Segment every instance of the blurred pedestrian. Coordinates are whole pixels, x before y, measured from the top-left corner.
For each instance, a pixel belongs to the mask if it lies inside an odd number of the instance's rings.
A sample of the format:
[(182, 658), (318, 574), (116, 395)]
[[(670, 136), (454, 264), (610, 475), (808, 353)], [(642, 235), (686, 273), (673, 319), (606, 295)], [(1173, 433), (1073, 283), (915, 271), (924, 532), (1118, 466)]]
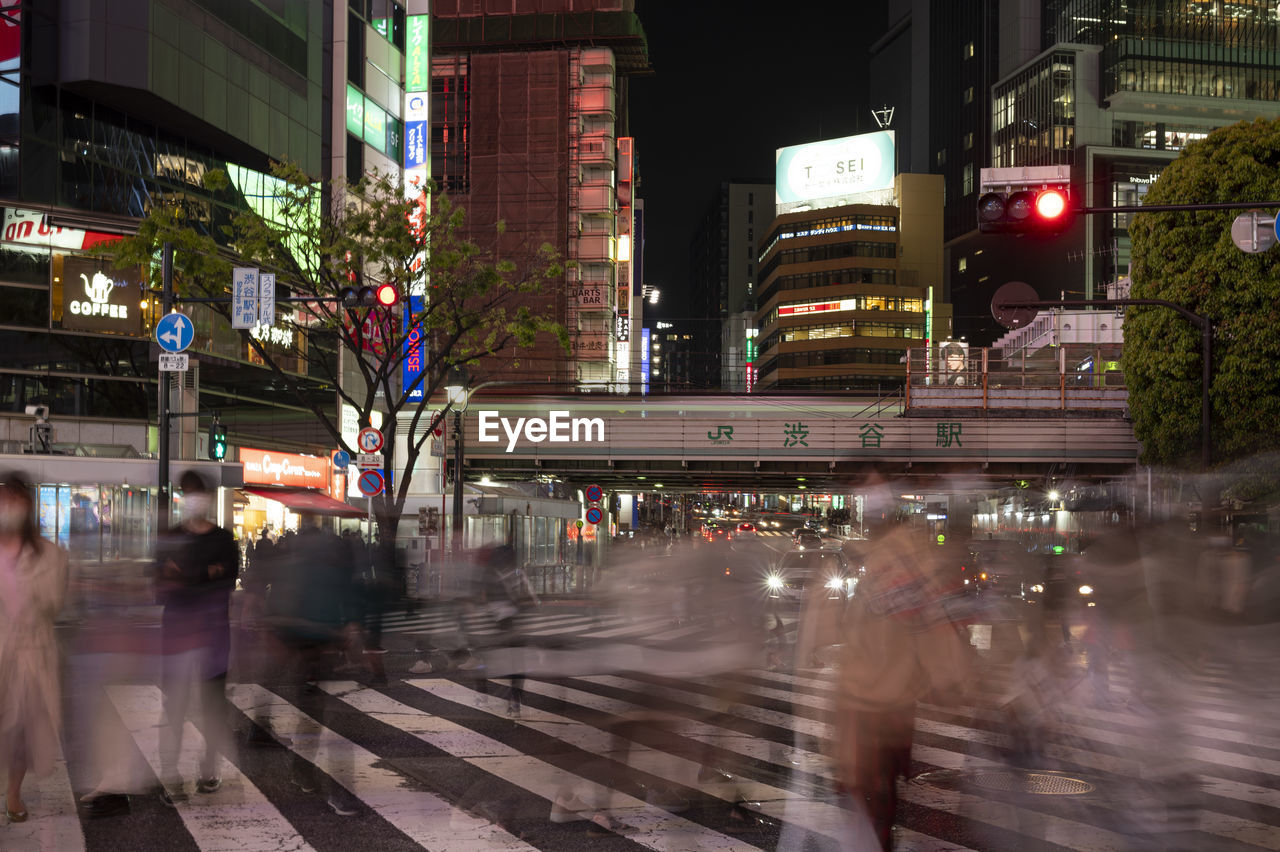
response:
[(163, 607), (161, 627), (162, 645), (162, 685), (164, 696), (164, 724), (160, 730), (161, 801), (170, 806), (187, 798), (177, 766), (193, 688), (197, 687), (205, 749), (196, 786), (197, 793), (213, 793), (220, 787), (219, 762), (229, 747), (230, 707), (225, 696), (230, 652), (230, 600), (239, 571), (239, 550), (231, 533), (208, 520), (215, 494), (199, 472), (188, 471), (180, 478), (182, 524), (160, 537), (157, 543), (157, 596)]
[[(508, 544), (490, 548), (480, 555), (481, 563), (480, 581), (486, 613), (496, 622), (498, 632), (492, 647), (499, 652), (485, 656), (486, 666), (485, 675), (500, 674), (509, 676), (511, 685), (507, 710), (510, 716), (519, 717), (522, 708), (524, 676), (522, 664), (524, 642), (518, 620), (522, 613), (538, 603), (520, 570), (515, 549)], [(481, 680), (481, 691), (487, 691), (487, 680)]]
[(353, 800), (341, 789), (340, 781), (350, 774), (350, 754), (330, 753), (330, 764), (323, 773), (316, 768), (321, 727), (329, 721), (330, 703), (316, 684), (330, 677), (335, 664), (358, 629), (359, 604), (354, 581), (354, 558), (349, 545), (336, 535), (324, 529), (320, 517), (303, 516), (299, 531), (277, 558), (267, 602), (265, 619), (284, 658), (277, 675), (286, 696), (302, 711), (291, 757), (293, 784), (305, 792), (322, 792), (329, 807), (338, 815), (349, 816), (358, 813)]
[(834, 849), (864, 849), (876, 841), (885, 850), (892, 846), (891, 832), (897, 808), (897, 778), (909, 773), (916, 702), (928, 695), (934, 700), (943, 700), (963, 688), (968, 679), (972, 653), (949, 618), (943, 604), (944, 590), (937, 573), (941, 568), (921, 535), (891, 521), (875, 525), (867, 558), (867, 573), (841, 617), (833, 619), (822, 584), (812, 583), (806, 593), (806, 618), (813, 612), (818, 623), (802, 627), (796, 651), (797, 660), (808, 660), (819, 647), (839, 645), (837, 688), (831, 721), (834, 734), (831, 744), (837, 793), (850, 816), (846, 835)]
[(60, 750), (61, 704), (57, 642), (54, 633), (54, 621), (64, 601), (67, 585), (67, 555), (63, 550), (38, 535), (31, 487), (21, 476), (11, 473), (0, 479), (0, 768), (7, 769), (6, 816), (10, 822), (24, 822), (29, 816), (21, 797), (21, 785), (28, 770), (42, 776), (51, 772)]

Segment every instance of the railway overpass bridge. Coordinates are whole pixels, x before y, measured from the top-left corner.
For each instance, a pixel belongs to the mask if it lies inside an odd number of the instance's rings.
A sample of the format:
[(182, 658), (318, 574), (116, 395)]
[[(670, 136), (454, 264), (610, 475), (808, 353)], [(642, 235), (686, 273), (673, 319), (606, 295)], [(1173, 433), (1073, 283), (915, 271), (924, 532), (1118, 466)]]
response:
[(580, 484), (597, 483), (607, 490), (635, 490), (660, 484), (669, 491), (793, 491), (798, 481), (817, 491), (849, 490), (873, 473), (888, 478), (952, 479), (957, 476), (994, 482), (1055, 476), (1097, 481), (1133, 474), (1140, 449), (1126, 415), (1124, 389), (982, 390), (937, 388), (914, 392), (909, 406), (903, 397), (860, 398), (847, 395), (570, 395), (474, 394), (463, 414), (466, 479), (525, 480), (547, 475)]

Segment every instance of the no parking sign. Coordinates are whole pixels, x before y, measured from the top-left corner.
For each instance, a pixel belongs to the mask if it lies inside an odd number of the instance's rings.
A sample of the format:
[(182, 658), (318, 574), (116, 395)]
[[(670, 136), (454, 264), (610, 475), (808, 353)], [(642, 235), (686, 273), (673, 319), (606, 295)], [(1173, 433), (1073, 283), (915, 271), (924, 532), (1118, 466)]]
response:
[(360, 473), (357, 483), (357, 487), (362, 494), (369, 497), (378, 495), (383, 491), (385, 480), (380, 470), (365, 470)]

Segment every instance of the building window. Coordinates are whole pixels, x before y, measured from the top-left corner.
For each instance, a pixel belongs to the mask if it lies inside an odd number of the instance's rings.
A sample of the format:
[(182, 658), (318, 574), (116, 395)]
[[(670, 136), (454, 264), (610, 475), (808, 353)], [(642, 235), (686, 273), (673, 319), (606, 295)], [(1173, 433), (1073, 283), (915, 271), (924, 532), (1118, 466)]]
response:
[(749, 191), (748, 196), (748, 204), (753, 206), (754, 202), (754, 193)]
[(963, 179), (962, 195), (968, 195), (972, 193), (974, 188), (973, 184), (974, 172), (972, 163), (964, 164), (962, 181)]
[(974, 99), (974, 87), (968, 87), (963, 94), (963, 103), (967, 105), (973, 103)]
[(962, 56), (966, 59), (975, 57), (975, 46), (973, 40), (965, 44), (962, 50)]
[(974, 144), (974, 133), (970, 132), (965, 134), (964, 139), (964, 150), (968, 151), (972, 149)]
[(935, 153), (935, 160), (936, 166), (940, 167), (946, 164), (947, 160), (947, 153), (945, 148)]
[(753, 223), (754, 217), (754, 210), (748, 210), (748, 223)]
[(961, 257), (958, 261), (957, 268), (959, 273), (963, 273), (967, 272), (967, 257)]

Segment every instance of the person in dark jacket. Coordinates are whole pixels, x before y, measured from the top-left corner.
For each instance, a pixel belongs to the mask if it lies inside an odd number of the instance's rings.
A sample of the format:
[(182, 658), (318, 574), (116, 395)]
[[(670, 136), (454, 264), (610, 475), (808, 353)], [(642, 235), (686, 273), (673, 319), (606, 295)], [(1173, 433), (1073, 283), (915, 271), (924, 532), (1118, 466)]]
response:
[(315, 683), (329, 677), (334, 662), (356, 630), (359, 606), (354, 577), (355, 560), (349, 545), (324, 527), (319, 517), (304, 517), (298, 532), (276, 553), (264, 621), (269, 625), (285, 663), (279, 668), (283, 677), (282, 694), (303, 711), (292, 756), (292, 781), (305, 792), (322, 791), (331, 810), (345, 817), (359, 812), (350, 796), (332, 779), (350, 774), (349, 755), (333, 754), (323, 773), (315, 765), (320, 737), (319, 726), (327, 726), (329, 702)]
[(182, 522), (177, 528), (163, 535), (157, 543), (156, 588), (163, 611), (161, 626), (163, 659), (164, 724), (160, 730), (161, 800), (169, 806), (186, 798), (177, 765), (193, 682), (199, 683), (199, 701), (206, 746), (196, 790), (208, 794), (220, 788), (219, 763), (229, 744), (229, 706), (226, 699), (226, 680), (230, 651), (229, 603), (239, 570), (239, 550), (231, 533), (208, 520), (215, 494), (199, 473), (190, 470), (180, 478)]

